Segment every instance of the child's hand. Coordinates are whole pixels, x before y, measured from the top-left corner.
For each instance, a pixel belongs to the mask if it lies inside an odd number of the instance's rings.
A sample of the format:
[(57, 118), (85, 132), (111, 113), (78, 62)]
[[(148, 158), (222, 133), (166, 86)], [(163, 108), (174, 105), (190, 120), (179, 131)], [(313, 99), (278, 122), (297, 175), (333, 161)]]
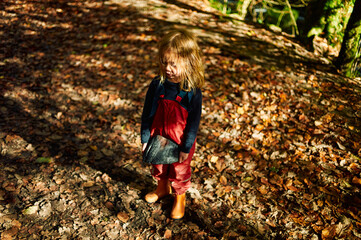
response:
[(181, 163), (187, 159), (189, 154), (189, 153), (180, 152), (179, 157), (179, 163)]
[(142, 152), (144, 152), (147, 145), (147, 143), (143, 143), (142, 146)]

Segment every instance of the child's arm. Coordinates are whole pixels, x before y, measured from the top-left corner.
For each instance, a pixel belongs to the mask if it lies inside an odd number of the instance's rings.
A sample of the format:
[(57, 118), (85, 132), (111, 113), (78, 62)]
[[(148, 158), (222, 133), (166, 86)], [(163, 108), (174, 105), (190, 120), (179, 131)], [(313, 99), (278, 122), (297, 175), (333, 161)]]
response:
[(190, 109), (187, 120), (187, 125), (185, 131), (185, 139), (184, 143), (181, 147), (180, 161), (181, 161), (181, 157), (186, 157), (186, 155), (184, 155), (189, 153), (196, 139), (197, 134), (200, 122), (201, 115), (202, 109), (202, 94), (200, 89), (197, 89), (197, 90), (194, 94), (190, 103)]
[(154, 102), (155, 94), (159, 81), (157, 80), (153, 80), (148, 88), (145, 100), (142, 114), (141, 119), (141, 141), (143, 145), (142, 148), (143, 152), (144, 151), (146, 144), (149, 140), (150, 136), (150, 128), (152, 124), (153, 120), (153, 116), (151, 116), (152, 106)]
[(142, 146), (142, 152), (144, 152), (146, 148), (147, 144), (148, 143), (143, 143)]

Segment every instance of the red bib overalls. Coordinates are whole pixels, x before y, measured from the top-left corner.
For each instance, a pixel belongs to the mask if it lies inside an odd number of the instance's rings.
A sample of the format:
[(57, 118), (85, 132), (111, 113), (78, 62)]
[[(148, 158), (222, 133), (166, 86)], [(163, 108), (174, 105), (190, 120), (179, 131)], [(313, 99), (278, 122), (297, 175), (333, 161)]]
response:
[[(173, 140), (178, 144), (182, 145), (185, 137), (184, 132), (187, 122), (188, 112), (180, 103), (182, 99), (182, 95), (178, 93), (176, 100), (164, 99), (164, 95), (163, 93), (158, 101), (158, 105), (151, 128), (151, 137), (155, 135), (160, 135)], [(181, 163), (165, 164), (153, 165), (152, 175), (158, 180), (163, 179), (168, 179), (171, 183), (174, 194), (184, 194), (191, 185), (190, 178), (191, 180), (191, 168), (190, 164), (195, 148), (195, 142), (191, 149), (188, 157), (185, 161)]]

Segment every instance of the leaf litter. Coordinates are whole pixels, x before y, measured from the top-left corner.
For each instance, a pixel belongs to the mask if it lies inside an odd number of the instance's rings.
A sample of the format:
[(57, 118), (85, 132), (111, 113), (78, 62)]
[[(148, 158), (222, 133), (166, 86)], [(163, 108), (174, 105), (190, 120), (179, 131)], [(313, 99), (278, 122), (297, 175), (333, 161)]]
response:
[[(20, 1), (16, 4), (10, 1), (2, 3), (2, 45), (6, 46), (1, 65), (4, 70), (0, 77), (0, 151), (1, 155), (0, 188), (0, 225), (1, 239), (68, 239), (72, 238), (87, 239), (170, 239), (338, 239), (360, 238), (361, 175), (360, 124), (360, 87), (334, 73), (326, 60), (306, 51), (303, 47), (284, 36), (234, 20), (226, 21), (202, 1), (113, 1), (101, 3), (96, 1), (57, 3)], [(156, 75), (155, 49), (157, 41), (164, 30), (179, 24), (188, 24), (200, 37), (206, 68), (206, 85), (203, 91), (204, 101), (197, 153), (192, 164), (193, 184), (188, 194), (187, 213), (183, 221), (176, 222), (169, 219), (172, 198), (165, 198), (160, 204), (148, 205), (143, 199), (145, 193), (155, 187), (148, 168), (141, 163), (139, 131), (140, 127), (140, 114), (149, 81)]]

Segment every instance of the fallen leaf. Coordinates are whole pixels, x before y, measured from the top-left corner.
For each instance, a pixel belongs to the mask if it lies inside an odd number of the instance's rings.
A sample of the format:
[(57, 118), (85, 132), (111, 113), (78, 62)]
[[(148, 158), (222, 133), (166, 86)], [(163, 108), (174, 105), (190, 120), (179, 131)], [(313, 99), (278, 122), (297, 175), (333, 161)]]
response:
[(214, 163), (218, 161), (219, 157), (217, 156), (212, 156), (210, 160), (213, 164)]
[(124, 223), (126, 223), (129, 219), (129, 215), (127, 213), (123, 212), (119, 212), (117, 215), (117, 218)]
[(223, 185), (227, 185), (227, 178), (226, 177), (222, 175), (220, 178), (220, 183)]
[(172, 231), (168, 229), (165, 231), (163, 238), (164, 237), (166, 239), (168, 239), (172, 237)]
[(353, 176), (352, 183), (354, 184), (361, 185), (361, 179), (355, 176), (354, 178)]
[(51, 163), (52, 162), (52, 158), (46, 157), (40, 157), (36, 159), (36, 162), (39, 163)]
[(83, 186), (87, 188), (91, 187), (95, 185), (95, 182), (93, 181), (87, 181), (83, 183)]
[(215, 137), (219, 137), (220, 135), (220, 133), (218, 132), (214, 132), (212, 133)]
[(242, 149), (242, 145), (238, 144), (236, 145), (234, 145), (233, 149), (236, 151), (240, 151), (238, 150)]
[(254, 128), (258, 131), (262, 131), (263, 130), (265, 126), (263, 125), (259, 124)]
[(323, 123), (324, 122), (320, 121), (316, 120), (314, 123), (316, 127), (321, 126)]
[(39, 207), (37, 206), (32, 206), (30, 207), (29, 207), (24, 210), (23, 209), (23, 214), (27, 215), (31, 215), (36, 213), (38, 211)]
[(94, 145), (91, 145), (89, 146), (92, 150), (97, 151), (98, 147)]
[(336, 230), (335, 226), (331, 226), (327, 228), (322, 230), (322, 234), (321, 232), (322, 238), (324, 240), (329, 240), (334, 239), (334, 238), (336, 234)]
[(17, 235), (19, 229), (16, 227), (12, 227), (9, 229), (4, 231), (1, 235), (1, 240), (12, 239), (13, 239), (14, 236)]
[(113, 203), (112, 203), (108, 201), (105, 203), (105, 206), (110, 210), (114, 210), (114, 206)]
[(264, 185), (263, 185), (259, 187), (258, 190), (262, 195), (264, 195), (268, 193), (268, 190), (266, 186)]

